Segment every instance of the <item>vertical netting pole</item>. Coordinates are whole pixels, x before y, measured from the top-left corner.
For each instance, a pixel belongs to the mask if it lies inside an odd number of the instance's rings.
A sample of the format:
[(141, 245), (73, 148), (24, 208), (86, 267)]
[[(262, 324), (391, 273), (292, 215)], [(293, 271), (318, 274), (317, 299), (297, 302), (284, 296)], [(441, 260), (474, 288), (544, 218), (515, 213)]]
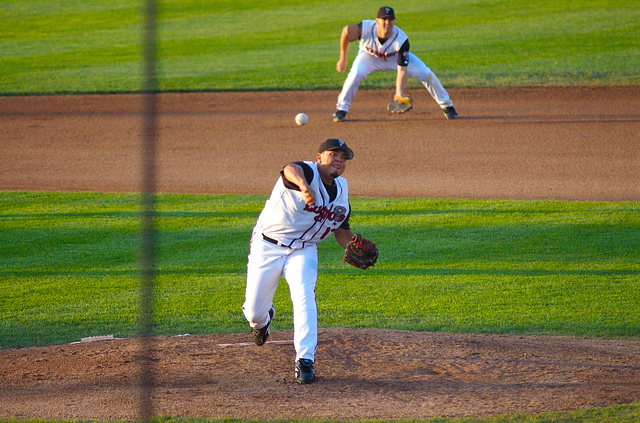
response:
[(147, 422), (153, 417), (153, 394), (154, 376), (152, 364), (153, 342), (153, 314), (155, 233), (154, 226), (156, 179), (156, 66), (156, 20), (157, 8), (155, 0), (146, 0), (144, 22), (144, 79), (142, 120), (143, 121), (142, 170), (142, 191), (141, 204), (142, 212), (141, 285), (140, 338), (141, 342), (140, 397), (140, 418), (142, 422)]

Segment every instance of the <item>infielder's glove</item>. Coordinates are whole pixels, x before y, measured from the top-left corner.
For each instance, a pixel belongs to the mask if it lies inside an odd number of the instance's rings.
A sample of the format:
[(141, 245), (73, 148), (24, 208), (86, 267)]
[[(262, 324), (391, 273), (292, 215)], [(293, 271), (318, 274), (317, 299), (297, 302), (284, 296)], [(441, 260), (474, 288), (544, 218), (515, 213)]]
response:
[(412, 100), (410, 96), (405, 94), (405, 95), (395, 97), (393, 101), (388, 104), (387, 109), (392, 113), (403, 113), (407, 112), (412, 109)]
[(362, 237), (360, 234), (355, 234), (352, 240), (347, 245), (345, 251), (344, 262), (360, 269), (366, 270), (368, 268), (376, 264), (378, 256), (378, 250), (376, 244), (370, 240)]

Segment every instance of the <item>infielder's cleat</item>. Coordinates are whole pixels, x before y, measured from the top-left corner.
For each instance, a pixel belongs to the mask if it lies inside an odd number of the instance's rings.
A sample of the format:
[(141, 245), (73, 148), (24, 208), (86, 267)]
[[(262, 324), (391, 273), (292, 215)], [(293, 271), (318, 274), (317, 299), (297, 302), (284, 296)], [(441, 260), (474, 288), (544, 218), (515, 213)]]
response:
[(275, 309), (273, 305), (269, 311), (269, 320), (266, 326), (260, 329), (253, 329), (252, 327), (253, 337), (254, 341), (257, 346), (261, 346), (265, 344), (269, 337), (270, 333), (270, 325), (271, 321), (275, 315)]
[(340, 110), (336, 110), (334, 114), (333, 115), (333, 121), (336, 122), (343, 122), (346, 120), (346, 116), (347, 112), (345, 111)]
[(313, 383), (315, 380), (315, 376), (313, 368), (313, 361), (309, 359), (298, 359), (295, 364), (295, 376), (298, 382), (299, 383), (304, 384)]
[(450, 119), (454, 119), (459, 115), (453, 106), (450, 106), (445, 108), (444, 107), (443, 111), (447, 119), (452, 120)]

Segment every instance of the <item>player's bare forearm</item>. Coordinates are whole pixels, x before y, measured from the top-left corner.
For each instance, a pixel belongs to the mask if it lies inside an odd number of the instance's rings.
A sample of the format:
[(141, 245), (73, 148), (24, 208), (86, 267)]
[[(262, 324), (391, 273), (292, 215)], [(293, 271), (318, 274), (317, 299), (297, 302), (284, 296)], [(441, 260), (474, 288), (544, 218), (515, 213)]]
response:
[(407, 67), (405, 66), (397, 66), (396, 92), (395, 97), (402, 96), (405, 92), (408, 78)]
[(342, 31), (340, 39), (340, 57), (337, 63), (336, 68), (337, 71), (342, 73), (346, 70), (348, 58), (348, 51), (350, 42), (348, 38), (348, 26), (345, 26)]
[(347, 245), (353, 238), (354, 234), (351, 230), (347, 230), (340, 228), (339, 228), (335, 231), (334, 232), (334, 236), (336, 240), (341, 247), (346, 249)]
[(307, 205), (311, 206), (315, 204), (315, 193), (310, 187), (304, 175), (303, 169), (299, 166), (292, 163), (285, 166), (283, 170), (285, 178), (289, 181), (295, 184), (299, 187), (302, 194)]
[(342, 56), (338, 61), (336, 65), (336, 70), (341, 73), (345, 72), (347, 65), (347, 60), (345, 57), (343, 60)]
[(348, 60), (348, 52), (350, 43), (360, 38), (361, 34), (361, 28), (359, 24), (353, 24), (343, 27), (340, 39), (340, 58), (337, 63), (336, 68), (337, 71), (342, 73), (346, 71)]

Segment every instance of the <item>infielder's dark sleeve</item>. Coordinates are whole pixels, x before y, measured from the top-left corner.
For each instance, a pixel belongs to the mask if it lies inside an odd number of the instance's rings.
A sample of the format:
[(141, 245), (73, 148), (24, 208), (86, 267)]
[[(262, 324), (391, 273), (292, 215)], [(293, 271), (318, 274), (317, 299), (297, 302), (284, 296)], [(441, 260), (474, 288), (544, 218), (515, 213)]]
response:
[(409, 60), (409, 47), (410, 47), (408, 39), (407, 39), (403, 45), (401, 47), (398, 52), (397, 61), (398, 66), (400, 66), (404, 67), (408, 66)]
[[(302, 162), (294, 162), (290, 164), (295, 164), (299, 166), (303, 169), (306, 180), (310, 184), (313, 179), (313, 171), (306, 163)], [(280, 173), (282, 177), (285, 187), (292, 190), (300, 191), (300, 187), (287, 179), (284, 174), (284, 169)]]

